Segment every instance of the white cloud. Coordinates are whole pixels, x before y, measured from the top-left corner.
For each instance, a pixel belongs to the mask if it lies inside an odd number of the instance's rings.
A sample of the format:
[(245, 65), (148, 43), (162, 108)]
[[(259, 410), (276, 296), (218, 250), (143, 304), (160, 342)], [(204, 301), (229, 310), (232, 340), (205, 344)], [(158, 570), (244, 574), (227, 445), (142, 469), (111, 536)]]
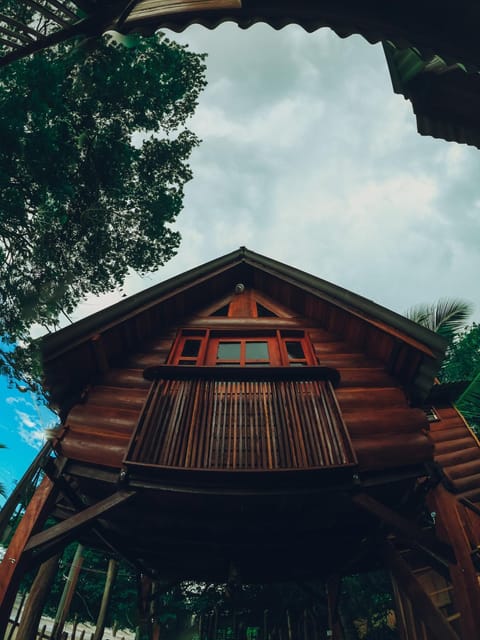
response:
[[(478, 299), (480, 216), (478, 179), (480, 156), (477, 150), (418, 135), (411, 104), (393, 92), (382, 50), (355, 36), (342, 40), (325, 28), (309, 35), (294, 25), (277, 32), (262, 24), (244, 31), (229, 23), (211, 31), (195, 26), (172, 38), (191, 45), (194, 50), (207, 51), (208, 85), (190, 125), (204, 141), (191, 157), (194, 180), (187, 185), (184, 210), (176, 223), (184, 238), (177, 257), (156, 273), (144, 279), (132, 275), (124, 290), (130, 294), (243, 245), (321, 276), (400, 311), (423, 299), (427, 302), (446, 294)], [(120, 292), (83, 303), (75, 319), (120, 300)]]
[(33, 448), (38, 449), (43, 445), (45, 441), (44, 428), (32, 416), (25, 412), (17, 410), (15, 411), (19, 437)]

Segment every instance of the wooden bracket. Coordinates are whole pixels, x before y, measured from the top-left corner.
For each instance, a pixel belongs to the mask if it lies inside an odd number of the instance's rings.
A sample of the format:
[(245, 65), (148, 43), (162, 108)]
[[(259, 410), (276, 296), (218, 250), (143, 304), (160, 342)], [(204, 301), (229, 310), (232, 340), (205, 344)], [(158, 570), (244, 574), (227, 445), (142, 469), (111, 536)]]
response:
[(447, 567), (452, 564), (456, 564), (456, 559), (452, 546), (439, 540), (436, 536), (422, 530), (414, 523), (378, 501), (366, 493), (360, 493), (352, 497), (353, 502), (386, 524), (392, 529), (404, 537), (415, 546), (426, 553), (436, 561)]
[(70, 518), (39, 533), (31, 537), (25, 548), (25, 552), (40, 552), (45, 547), (56, 548), (57, 543), (63, 545), (65, 541), (71, 539), (78, 531), (94, 521), (115, 507), (131, 499), (135, 494), (135, 492), (129, 492), (119, 491), (99, 502), (70, 517)]

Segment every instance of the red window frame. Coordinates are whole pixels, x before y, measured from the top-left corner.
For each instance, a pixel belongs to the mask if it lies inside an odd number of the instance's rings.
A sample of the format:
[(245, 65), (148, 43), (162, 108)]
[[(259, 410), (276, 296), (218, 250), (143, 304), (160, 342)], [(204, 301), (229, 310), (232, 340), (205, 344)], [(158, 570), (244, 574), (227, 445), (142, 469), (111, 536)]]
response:
[[(203, 329), (182, 329), (178, 335), (168, 360), (169, 364), (184, 366), (197, 366), (201, 365), (214, 366), (294, 366), (313, 365), (317, 364), (313, 347), (307, 333), (301, 330), (263, 330), (248, 331), (234, 330), (227, 331)], [(247, 358), (247, 343), (255, 342), (268, 343), (269, 360), (262, 358)], [(219, 344), (240, 343), (240, 349), (239, 358), (218, 358)], [(194, 355), (185, 355), (186, 345), (189, 340), (199, 341), (198, 352)], [(297, 342), (299, 348), (294, 347)], [(299, 356), (303, 352), (303, 357)]]

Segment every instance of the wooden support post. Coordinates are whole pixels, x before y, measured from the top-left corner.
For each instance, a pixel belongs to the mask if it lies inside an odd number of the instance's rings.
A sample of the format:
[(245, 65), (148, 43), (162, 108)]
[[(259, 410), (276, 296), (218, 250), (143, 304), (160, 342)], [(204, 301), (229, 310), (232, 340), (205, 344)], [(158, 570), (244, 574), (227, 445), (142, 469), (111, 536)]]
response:
[(330, 637), (334, 640), (343, 640), (343, 634), (338, 612), (341, 581), (341, 576), (338, 574), (334, 574), (327, 579), (326, 586), (328, 613), (328, 624), (331, 635)]
[(388, 567), (397, 581), (401, 589), (408, 597), (417, 616), (425, 625), (435, 639), (436, 640), (460, 640), (441, 612), (434, 604), (406, 563), (389, 543), (385, 542), (383, 550), (384, 557)]
[(12, 640), (16, 629), (18, 627), (19, 621), (27, 595), (26, 593), (23, 593), (20, 602), (16, 611), (15, 616), (12, 622), (8, 636), (6, 636), (6, 640)]
[(40, 622), (44, 606), (49, 594), (57, 572), (60, 554), (57, 554), (41, 565), (38, 571), (30, 590), (17, 632), (16, 637), (25, 640), (35, 640)]
[(63, 631), (64, 625), (67, 618), (80, 573), (81, 567), (83, 563), (83, 545), (78, 544), (72, 562), (57, 610), (52, 632), (52, 639), (56, 640), (60, 638)]
[(96, 624), (96, 627), (94, 635), (94, 640), (101, 640), (105, 629), (107, 612), (111, 597), (112, 590), (118, 570), (118, 561), (112, 558), (109, 561), (105, 585), (100, 609)]
[(429, 507), (436, 512), (436, 525), (440, 535), (449, 541), (452, 545), (457, 558), (457, 564), (449, 569), (453, 587), (453, 597), (455, 605), (460, 614), (460, 626), (463, 640), (477, 637), (480, 626), (480, 589), (476, 571), (471, 558), (471, 546), (459, 510), (456, 496), (448, 492), (442, 485), (438, 485), (431, 494), (429, 500)]
[(139, 623), (136, 634), (136, 640), (151, 640), (151, 636), (152, 626), (150, 604), (151, 606), (152, 580), (146, 574), (140, 574), (138, 577), (138, 607)]
[(15, 533), (6, 552), (0, 568), (0, 638), (4, 638), (11, 610), (21, 578), (28, 564), (25, 549), (31, 535), (36, 530), (43, 524), (50, 510), (57, 492), (54, 483), (46, 476), (35, 492)]

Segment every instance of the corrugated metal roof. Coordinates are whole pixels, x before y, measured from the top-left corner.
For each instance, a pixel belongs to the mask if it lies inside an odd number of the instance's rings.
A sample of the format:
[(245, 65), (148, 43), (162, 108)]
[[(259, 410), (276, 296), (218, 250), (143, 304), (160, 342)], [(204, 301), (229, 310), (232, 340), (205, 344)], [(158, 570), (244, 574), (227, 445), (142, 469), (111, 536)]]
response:
[[(90, 36), (98, 35), (109, 29), (116, 29), (125, 32), (136, 30), (151, 33), (160, 27), (181, 31), (192, 24), (201, 24), (210, 29), (225, 21), (234, 21), (243, 29), (259, 22), (269, 23), (275, 30), (290, 24), (297, 24), (311, 32), (323, 27), (331, 27), (341, 38), (360, 33), (370, 43), (390, 40), (401, 48), (412, 46), (419, 48), (424, 56), (440, 55), (445, 59), (461, 60), (464, 64), (480, 65), (480, 40), (477, 35), (480, 22), (480, 5), (474, 0), (458, 0), (454, 10), (443, 11), (428, 0), (405, 0), (401, 3), (389, 3), (382, 0), (277, 0), (274, 4), (269, 0), (112, 0), (108, 2), (95, 2), (91, 0), (26, 0), (23, 5), (18, 4), (18, 11), (0, 9), (0, 27), (13, 31), (13, 35), (4, 32), (2, 43), (5, 54), (1, 65), (40, 49), (77, 35)], [(35, 8), (42, 18), (42, 27), (31, 28), (29, 20), (21, 17), (25, 5)]]
[(416, 118), (418, 132), (422, 135), (475, 146), (480, 149), (480, 72), (470, 71), (462, 64), (449, 64), (438, 56), (425, 60), (416, 49), (399, 50), (391, 43), (384, 43), (384, 49), (394, 90), (411, 101)]

